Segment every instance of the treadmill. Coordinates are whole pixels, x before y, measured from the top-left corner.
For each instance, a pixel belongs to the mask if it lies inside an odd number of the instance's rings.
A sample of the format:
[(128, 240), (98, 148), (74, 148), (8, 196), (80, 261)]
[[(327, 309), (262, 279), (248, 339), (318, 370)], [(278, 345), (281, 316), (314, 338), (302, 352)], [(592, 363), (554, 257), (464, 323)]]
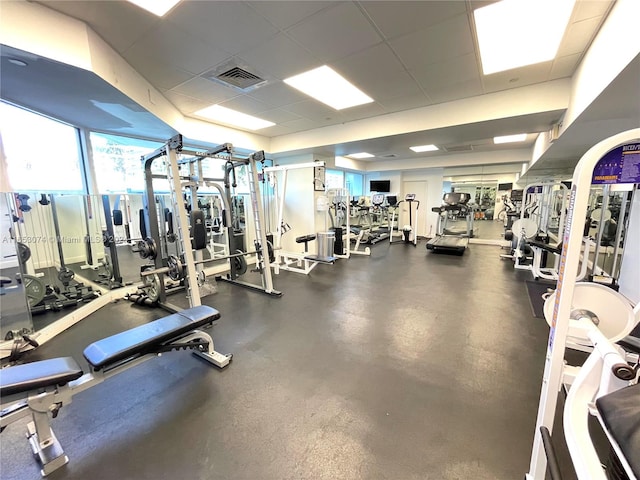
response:
[[(446, 193), (443, 197), (443, 205), (431, 208), (433, 212), (438, 213), (437, 235), (426, 243), (426, 248), (435, 252), (448, 253), (460, 255), (464, 254), (469, 242), (469, 238), (473, 238), (473, 214), (472, 210), (468, 205), (471, 195), (467, 193), (450, 193)], [(458, 218), (465, 217), (465, 229), (461, 229), (453, 227), (447, 225), (450, 216)]]

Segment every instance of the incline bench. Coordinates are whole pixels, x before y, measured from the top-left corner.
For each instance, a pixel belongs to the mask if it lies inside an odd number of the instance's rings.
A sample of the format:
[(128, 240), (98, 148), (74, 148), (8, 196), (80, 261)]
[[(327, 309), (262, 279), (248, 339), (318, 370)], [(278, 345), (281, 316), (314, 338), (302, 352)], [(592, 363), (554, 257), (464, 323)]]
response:
[(49, 415), (55, 418), (63, 405), (71, 402), (72, 396), (95, 385), (116, 374), (162, 353), (174, 350), (189, 349), (195, 354), (216, 366), (222, 368), (229, 364), (232, 357), (216, 352), (210, 335), (198, 329), (212, 326), (220, 317), (219, 311), (207, 306), (197, 306), (165, 317), (92, 343), (84, 350), (83, 354), (90, 368), (90, 373), (85, 373), (72, 357), (56, 358), (0, 369), (0, 432), (9, 424), (31, 413), (33, 421), (28, 424), (27, 436), (34, 454), (41, 464), (41, 474), (45, 476), (67, 463), (68, 459), (51, 429)]

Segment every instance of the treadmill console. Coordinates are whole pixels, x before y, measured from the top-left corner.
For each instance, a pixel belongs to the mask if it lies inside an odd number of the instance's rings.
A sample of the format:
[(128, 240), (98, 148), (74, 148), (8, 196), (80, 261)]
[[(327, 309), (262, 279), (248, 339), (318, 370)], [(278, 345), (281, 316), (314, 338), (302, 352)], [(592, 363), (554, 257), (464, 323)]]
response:
[(379, 206), (383, 204), (384, 202), (385, 197), (384, 194), (373, 194), (372, 197), (372, 204), (375, 206)]
[(410, 202), (414, 201), (416, 197), (416, 194), (412, 193), (410, 193), (405, 195), (405, 201)]

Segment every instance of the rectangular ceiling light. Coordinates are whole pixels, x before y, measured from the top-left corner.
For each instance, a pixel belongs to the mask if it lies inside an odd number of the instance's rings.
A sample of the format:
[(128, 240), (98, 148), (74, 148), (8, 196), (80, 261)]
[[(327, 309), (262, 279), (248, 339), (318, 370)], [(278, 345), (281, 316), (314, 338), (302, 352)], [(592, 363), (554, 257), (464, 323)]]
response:
[(573, 10), (575, 0), (503, 0), (474, 10), (474, 17), (483, 71), (485, 75), (552, 60), (556, 55)]
[(218, 105), (213, 105), (194, 112), (194, 114), (203, 117), (222, 123), (250, 130), (257, 130), (276, 125), (275, 123), (249, 115)]
[(293, 87), (317, 100), (338, 110), (373, 102), (374, 100), (357, 88), (328, 66), (325, 65), (314, 69), (291, 77), (284, 80), (285, 83)]
[(408, 147), (413, 151), (418, 153), (431, 151), (435, 151), (439, 150), (438, 147), (432, 144), (427, 145), (416, 146)]
[(162, 17), (178, 3), (182, 0), (128, 0), (129, 2), (134, 4), (141, 8), (150, 12), (159, 17)]
[(523, 133), (524, 134), (519, 134), (504, 136), (500, 136), (494, 137), (493, 142), (494, 140), (494, 144), (510, 143), (517, 142), (522, 142), (526, 140), (526, 138), (527, 134)]
[(371, 154), (366, 152), (360, 152), (358, 153), (357, 153), (346, 155), (345, 156), (350, 158), (357, 159), (371, 158), (375, 156)]

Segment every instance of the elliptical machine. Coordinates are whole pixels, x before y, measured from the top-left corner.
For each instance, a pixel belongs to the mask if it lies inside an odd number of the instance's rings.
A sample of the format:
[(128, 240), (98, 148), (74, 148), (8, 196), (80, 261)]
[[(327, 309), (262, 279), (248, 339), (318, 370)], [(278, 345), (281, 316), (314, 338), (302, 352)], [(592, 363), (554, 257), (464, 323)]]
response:
[[(418, 228), (418, 212), (420, 201), (416, 199), (416, 194), (410, 193), (405, 195), (405, 199), (398, 202), (393, 212), (390, 224), (390, 244), (399, 243), (412, 244), (410, 245), (417, 246)], [(396, 219), (396, 214), (399, 210), (400, 204), (407, 201), (409, 208), (408, 207), (409, 215), (409, 223), (403, 226), (400, 240), (394, 240), (394, 227)], [(416, 222), (415, 229), (413, 223), (413, 204), (416, 204), (416, 215), (415, 213)]]

